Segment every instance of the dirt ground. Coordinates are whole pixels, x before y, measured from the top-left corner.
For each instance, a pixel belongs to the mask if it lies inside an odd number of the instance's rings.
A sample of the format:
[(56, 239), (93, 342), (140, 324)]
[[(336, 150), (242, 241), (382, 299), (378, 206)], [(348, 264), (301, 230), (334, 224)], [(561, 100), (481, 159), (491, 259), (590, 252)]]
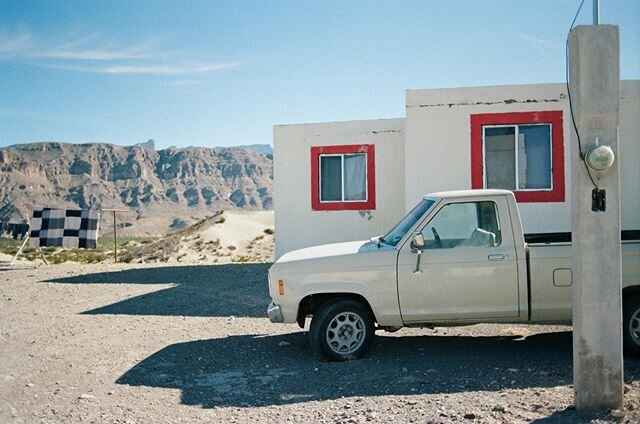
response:
[(367, 358), (347, 363), (326, 363), (311, 356), (305, 332), (296, 326), (271, 324), (265, 317), (268, 296), (266, 280), (268, 264), (177, 266), (122, 265), (73, 265), (0, 271), (0, 423), (174, 423), (181, 422), (242, 423), (247, 422), (300, 423), (509, 423), (640, 422), (640, 359), (625, 358), (625, 416), (618, 418), (608, 413), (598, 416), (579, 416), (573, 408), (570, 327), (486, 325), (436, 330), (404, 330), (391, 334), (379, 333)]

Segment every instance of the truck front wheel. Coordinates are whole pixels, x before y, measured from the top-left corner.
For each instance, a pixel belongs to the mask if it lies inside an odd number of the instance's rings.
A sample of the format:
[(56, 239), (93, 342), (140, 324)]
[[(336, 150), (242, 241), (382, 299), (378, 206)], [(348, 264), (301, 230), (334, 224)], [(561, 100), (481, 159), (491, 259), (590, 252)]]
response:
[(348, 299), (330, 300), (321, 305), (312, 318), (309, 333), (311, 347), (316, 353), (330, 361), (345, 361), (358, 359), (364, 355), (370, 346), (374, 333), (374, 326), (370, 311), (360, 302)]
[(625, 350), (635, 355), (640, 355), (640, 295), (633, 295), (623, 300), (623, 341)]

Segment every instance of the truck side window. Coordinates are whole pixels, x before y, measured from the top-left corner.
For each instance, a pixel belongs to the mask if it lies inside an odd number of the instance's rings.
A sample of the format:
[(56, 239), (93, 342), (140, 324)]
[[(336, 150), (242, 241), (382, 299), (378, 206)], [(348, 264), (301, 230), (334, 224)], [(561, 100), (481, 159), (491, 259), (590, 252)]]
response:
[(423, 228), (422, 233), (425, 238), (425, 249), (475, 248), (482, 247), (494, 247), (501, 244), (501, 234), (495, 202), (489, 201), (481, 202), (453, 203), (444, 206), (428, 224)]

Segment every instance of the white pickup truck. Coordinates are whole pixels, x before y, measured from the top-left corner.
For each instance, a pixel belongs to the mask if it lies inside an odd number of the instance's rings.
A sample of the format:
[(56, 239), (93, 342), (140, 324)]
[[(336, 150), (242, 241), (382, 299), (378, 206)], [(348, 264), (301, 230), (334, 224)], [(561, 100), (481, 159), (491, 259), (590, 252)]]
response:
[[(402, 327), (454, 326), (481, 323), (570, 323), (572, 316), (572, 254), (569, 233), (524, 235), (516, 202), (512, 192), (501, 190), (469, 190), (429, 194), (386, 235), (369, 240), (316, 246), (289, 252), (276, 261), (269, 271), (269, 289), (272, 300), (267, 312), (271, 322), (296, 323), (303, 328), (307, 317), (312, 316), (309, 334), (312, 348), (326, 359), (339, 361), (359, 358), (368, 350), (376, 329), (394, 331)], [(640, 353), (640, 231), (626, 231), (622, 233), (623, 271), (623, 336), (625, 347), (635, 353)]]

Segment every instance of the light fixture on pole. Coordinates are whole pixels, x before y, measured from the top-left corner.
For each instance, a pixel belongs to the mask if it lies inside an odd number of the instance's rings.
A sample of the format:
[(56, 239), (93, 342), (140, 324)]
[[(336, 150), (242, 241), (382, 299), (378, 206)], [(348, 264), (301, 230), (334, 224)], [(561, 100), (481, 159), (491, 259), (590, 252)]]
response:
[(598, 173), (606, 172), (613, 164), (615, 159), (615, 155), (612, 149), (607, 145), (600, 145), (599, 140), (596, 136), (595, 144), (588, 149), (585, 155), (584, 159), (587, 166), (591, 171)]

